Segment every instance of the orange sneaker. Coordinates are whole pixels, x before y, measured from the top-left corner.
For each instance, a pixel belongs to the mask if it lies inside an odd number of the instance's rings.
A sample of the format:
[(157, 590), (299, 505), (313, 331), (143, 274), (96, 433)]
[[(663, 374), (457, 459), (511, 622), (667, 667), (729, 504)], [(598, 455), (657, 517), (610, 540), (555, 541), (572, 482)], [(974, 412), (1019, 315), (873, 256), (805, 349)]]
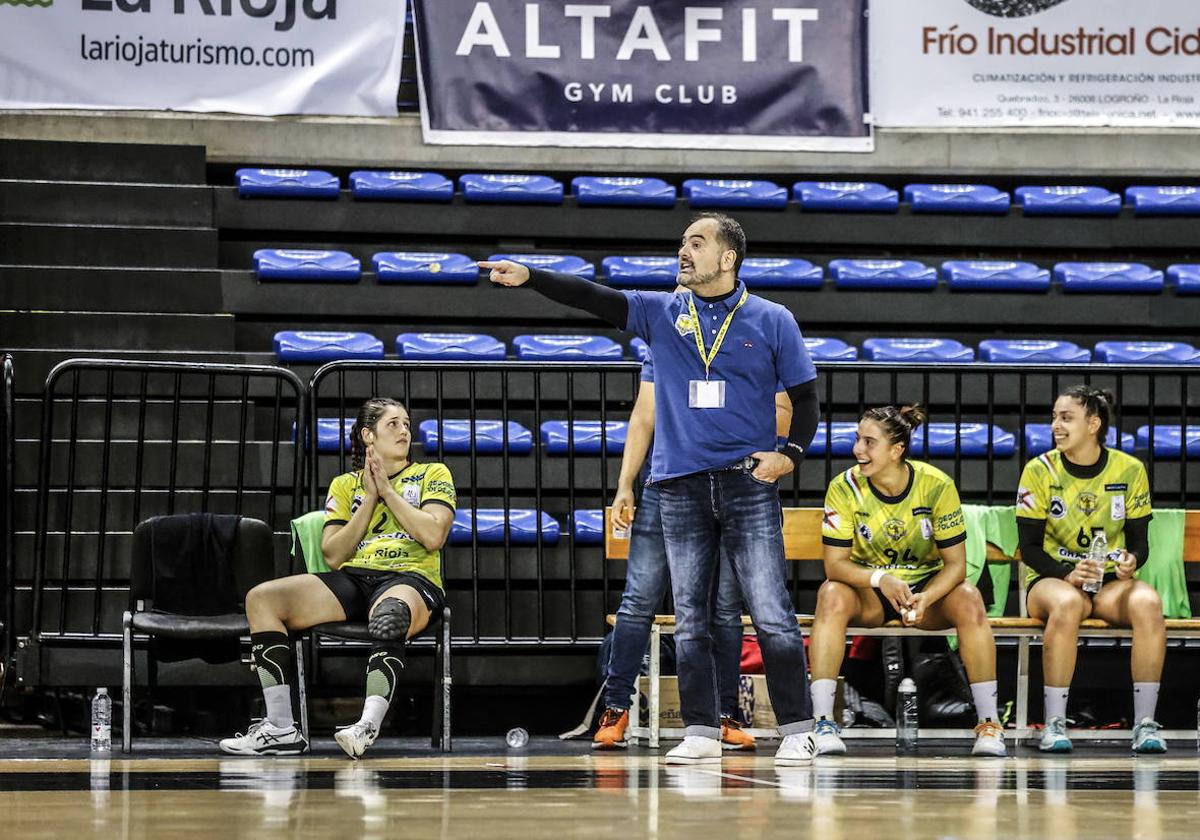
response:
[(741, 728), (741, 724), (733, 718), (724, 715), (721, 719), (721, 740), (722, 748), (726, 750), (754, 750), (756, 746), (756, 739)]
[(602, 715), (597, 732), (593, 737), (592, 750), (604, 750), (625, 749), (629, 745), (625, 735), (629, 720), (628, 711), (612, 708), (607, 708)]

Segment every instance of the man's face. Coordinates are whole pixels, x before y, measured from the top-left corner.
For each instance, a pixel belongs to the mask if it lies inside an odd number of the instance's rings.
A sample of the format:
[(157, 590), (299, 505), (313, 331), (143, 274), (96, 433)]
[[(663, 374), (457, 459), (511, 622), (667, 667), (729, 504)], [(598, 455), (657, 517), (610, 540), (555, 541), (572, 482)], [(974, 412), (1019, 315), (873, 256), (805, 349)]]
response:
[(731, 269), (735, 258), (735, 253), (731, 250), (725, 250), (717, 238), (717, 222), (711, 219), (702, 219), (695, 222), (687, 228), (683, 235), (678, 253), (679, 263), (677, 278), (678, 284), (686, 288), (701, 287), (717, 279), (723, 272)]

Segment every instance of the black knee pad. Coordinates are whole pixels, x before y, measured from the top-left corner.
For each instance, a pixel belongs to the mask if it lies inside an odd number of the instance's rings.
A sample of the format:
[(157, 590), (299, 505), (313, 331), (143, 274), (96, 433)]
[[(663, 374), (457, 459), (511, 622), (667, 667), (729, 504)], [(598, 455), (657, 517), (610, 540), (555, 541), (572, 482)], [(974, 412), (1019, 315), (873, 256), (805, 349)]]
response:
[(374, 611), (368, 623), (368, 630), (372, 637), (383, 640), (397, 640), (401, 642), (406, 640), (411, 622), (411, 611), (409, 607), (403, 600), (389, 596), (383, 600)]

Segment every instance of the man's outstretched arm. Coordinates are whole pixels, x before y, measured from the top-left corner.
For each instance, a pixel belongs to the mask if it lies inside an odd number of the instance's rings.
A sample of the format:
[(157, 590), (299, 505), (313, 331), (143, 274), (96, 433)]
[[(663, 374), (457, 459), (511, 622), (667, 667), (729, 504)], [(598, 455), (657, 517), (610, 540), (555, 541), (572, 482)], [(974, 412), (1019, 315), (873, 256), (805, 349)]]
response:
[(513, 287), (529, 284), (531, 288), (554, 301), (586, 311), (622, 330), (626, 329), (628, 318), (628, 301), (623, 293), (597, 283), (568, 274), (537, 269), (531, 269), (521, 264), (507, 260), (478, 262), (479, 267), (490, 271), (489, 279), (495, 284)]

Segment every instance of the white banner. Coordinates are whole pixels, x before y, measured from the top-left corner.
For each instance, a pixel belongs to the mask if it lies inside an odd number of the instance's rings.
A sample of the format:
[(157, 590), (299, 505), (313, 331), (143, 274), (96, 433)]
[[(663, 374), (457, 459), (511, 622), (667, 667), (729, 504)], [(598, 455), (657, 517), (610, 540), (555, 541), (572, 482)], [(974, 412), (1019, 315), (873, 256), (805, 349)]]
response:
[(930, 127), (1007, 126), (1200, 126), (1200, 3), (1195, 0), (872, 0), (870, 26), (871, 106), (877, 125)]
[(0, 109), (55, 108), (176, 110), (206, 112), (220, 111), (255, 115), (314, 114), (385, 116), (395, 115), (404, 30), (404, 0), (0, 0)]

